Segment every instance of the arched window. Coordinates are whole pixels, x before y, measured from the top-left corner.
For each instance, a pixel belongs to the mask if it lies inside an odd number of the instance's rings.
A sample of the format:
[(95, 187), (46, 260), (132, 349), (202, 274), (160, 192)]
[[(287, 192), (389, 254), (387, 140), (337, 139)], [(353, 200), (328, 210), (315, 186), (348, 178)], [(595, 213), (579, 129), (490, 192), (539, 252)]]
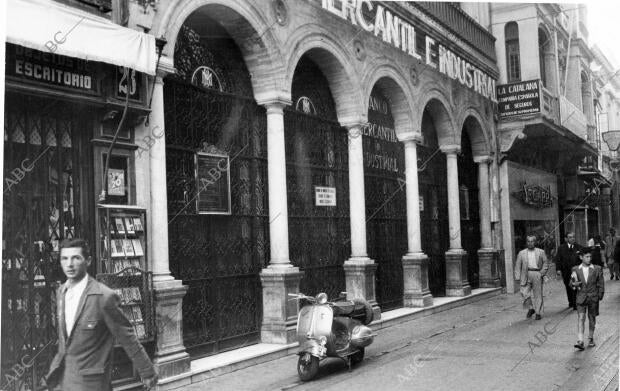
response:
[(505, 36), (506, 56), (507, 78), (507, 82), (519, 81), (521, 80), (520, 67), (519, 40), (519, 32), (517, 22), (510, 22), (505, 25)]
[(546, 56), (547, 51), (548, 53), (550, 43), (548, 37), (546, 33), (543, 29), (539, 28), (538, 31), (538, 39), (539, 59), (540, 75), (541, 81), (544, 87), (548, 87), (547, 71)]

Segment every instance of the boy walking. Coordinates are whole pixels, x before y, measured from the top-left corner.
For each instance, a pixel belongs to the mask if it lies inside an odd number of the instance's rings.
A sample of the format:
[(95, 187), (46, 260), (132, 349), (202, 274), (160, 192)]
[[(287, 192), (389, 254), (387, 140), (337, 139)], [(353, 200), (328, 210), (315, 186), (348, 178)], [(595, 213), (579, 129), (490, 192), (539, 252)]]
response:
[(581, 261), (581, 265), (573, 267), (570, 282), (572, 288), (576, 290), (576, 301), (578, 317), (578, 340), (574, 347), (582, 351), (584, 348), (584, 339), (585, 317), (587, 312), (589, 323), (589, 347), (595, 346), (593, 337), (595, 329), (596, 320), (596, 316), (598, 316), (599, 302), (603, 298), (604, 292), (604, 280), (601, 266), (591, 264), (591, 248), (582, 248), (579, 252), (579, 257)]

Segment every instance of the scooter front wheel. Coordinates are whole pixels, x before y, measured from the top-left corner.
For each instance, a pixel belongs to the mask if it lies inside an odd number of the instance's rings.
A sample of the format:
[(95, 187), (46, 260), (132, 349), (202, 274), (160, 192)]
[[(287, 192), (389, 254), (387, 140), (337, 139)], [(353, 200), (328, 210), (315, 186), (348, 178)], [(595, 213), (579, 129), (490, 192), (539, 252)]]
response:
[(299, 356), (297, 367), (299, 376), (302, 381), (307, 381), (311, 380), (315, 377), (318, 372), (319, 366), (319, 359), (309, 353), (305, 353)]
[(365, 352), (364, 348), (361, 348), (355, 353), (351, 355), (351, 362), (353, 365), (361, 363), (363, 361)]

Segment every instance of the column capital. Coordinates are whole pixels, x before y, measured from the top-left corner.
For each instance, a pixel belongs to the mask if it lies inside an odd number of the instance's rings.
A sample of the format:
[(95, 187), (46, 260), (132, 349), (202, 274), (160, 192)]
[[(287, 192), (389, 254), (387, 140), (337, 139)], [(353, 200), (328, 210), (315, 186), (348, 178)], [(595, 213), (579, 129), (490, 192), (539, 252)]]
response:
[(492, 162), (492, 157), (488, 155), (482, 155), (478, 156), (474, 156), (473, 159), (475, 163), (485, 163), (490, 164), (488, 163)]
[(456, 154), (460, 152), (461, 151), (461, 147), (460, 145), (452, 144), (450, 145), (443, 145), (439, 147), (442, 152), (449, 155), (450, 154)]
[(422, 136), (420, 133), (416, 132), (405, 132), (407, 133), (397, 134), (397, 136), (398, 140), (402, 142), (406, 145), (412, 142), (417, 144), (422, 142)]
[(370, 124), (368, 121), (367, 116), (363, 116), (353, 115), (353, 116), (340, 119), (339, 120), (340, 125), (348, 129), (359, 127), (361, 128), (369, 126)]
[(286, 106), (291, 106), (292, 102), (290, 95), (290, 93), (286, 93), (282, 91), (271, 91), (264, 93), (258, 93), (254, 96), (256, 100), (259, 105), (264, 106), (269, 110), (271, 108), (278, 107), (282, 109)]
[(155, 82), (163, 84), (163, 79), (169, 74), (174, 74), (176, 70), (175, 71), (173, 59), (167, 56), (162, 55), (159, 60), (159, 61), (156, 73)]

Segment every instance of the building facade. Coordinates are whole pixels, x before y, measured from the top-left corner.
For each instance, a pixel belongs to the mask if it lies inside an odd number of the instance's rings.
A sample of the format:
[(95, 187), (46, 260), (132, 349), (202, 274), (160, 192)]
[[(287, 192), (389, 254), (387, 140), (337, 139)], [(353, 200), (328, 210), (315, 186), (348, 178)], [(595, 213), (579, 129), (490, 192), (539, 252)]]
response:
[(620, 216), (618, 192), (618, 181), (617, 172), (618, 168), (617, 137), (616, 133), (620, 128), (620, 106), (619, 85), (617, 79), (618, 74), (614, 64), (605, 55), (595, 44), (592, 49), (594, 56), (595, 84), (596, 88), (595, 111), (599, 133), (600, 147), (599, 163), (600, 169), (606, 179), (613, 184), (603, 190), (601, 195), (600, 232), (607, 232), (609, 228), (616, 227), (620, 224), (617, 217)]
[(590, 64), (593, 55), (588, 47), (585, 6), (580, 5), (492, 3), (493, 34), (497, 38), (496, 47), (500, 77), (498, 89), (498, 133), (500, 160), (500, 185), (502, 189), (502, 219), (508, 292), (515, 292), (519, 286), (512, 283), (512, 268), (517, 252), (525, 246), (525, 235), (535, 231), (548, 257), (552, 257), (566, 232), (575, 232), (578, 243), (586, 244), (591, 235), (599, 234), (598, 216), (601, 188), (607, 184), (598, 166), (598, 152), (599, 148), (594, 110), (594, 97)]
[[(179, 0), (141, 1), (11, 0), (13, 8), (55, 6), (70, 27), (76, 16), (149, 38), (145, 48), (126, 49), (134, 63), (83, 48), (69, 52), (70, 40), (26, 39), (16, 32), (7, 45), (7, 104), (5, 124), (5, 196), (3, 270), (3, 374), (12, 373), (23, 352), (40, 348), (52, 341), (55, 309), (53, 290), (63, 279), (57, 264), (59, 240), (74, 235), (88, 238), (98, 259), (89, 272), (95, 276), (123, 274), (100, 260), (112, 260), (120, 227), (109, 228), (112, 211), (122, 220), (123, 239), (143, 241), (142, 274), (150, 279), (142, 293), (153, 311), (144, 344), (159, 369), (162, 387), (177, 387), (189, 382), (190, 360), (261, 342), (287, 344), (294, 342), (298, 307), (288, 293), (346, 295), (370, 300), (376, 316), (401, 307), (430, 307), (434, 297), (471, 295), (472, 289), (504, 287), (515, 293), (512, 270), (520, 236), (538, 231), (550, 256), (564, 231), (575, 229), (598, 209), (588, 204), (568, 228), (557, 229), (582, 200), (567, 189), (592, 180), (596, 130), (587, 41), (564, 22), (572, 10), (549, 4), (519, 4), (340, 1), (257, 1)], [(129, 387), (135, 378), (120, 351), (114, 374), (116, 387)], [(44, 354), (14, 386), (38, 384), (48, 362)], [(68, 86), (51, 79), (54, 67), (71, 74)], [(48, 167), (31, 164), (39, 154), (50, 162)], [(133, 213), (141, 213), (142, 231), (135, 227)], [(5, 343), (22, 327), (28, 335)], [(25, 218), (24, 234), (10, 230)]]
[[(160, 64), (171, 64), (161, 81), (163, 92), (163, 119), (166, 130), (166, 192), (169, 221), (167, 238), (160, 233), (156, 242), (169, 245), (169, 265), (173, 275), (189, 287), (183, 303), (183, 341), (195, 358), (255, 342), (289, 343), (293, 341), (297, 307), (286, 299), (288, 293), (326, 291), (332, 297), (343, 291), (372, 301), (377, 317), (383, 311), (405, 306), (430, 306), (433, 296), (468, 295), (472, 288), (500, 285), (491, 225), (491, 172), (494, 159), (493, 110), (496, 74), (492, 35), (458, 8), (434, 3), (410, 4), (360, 2), (354, 6), (326, 1), (293, 2), (273, 1), (266, 8), (253, 3), (196, 2), (161, 4), (151, 27), (155, 35), (163, 34), (167, 41)], [(463, 36), (457, 36), (447, 25), (448, 16), (457, 18)], [(229, 170), (216, 169), (213, 159), (226, 159)]]

